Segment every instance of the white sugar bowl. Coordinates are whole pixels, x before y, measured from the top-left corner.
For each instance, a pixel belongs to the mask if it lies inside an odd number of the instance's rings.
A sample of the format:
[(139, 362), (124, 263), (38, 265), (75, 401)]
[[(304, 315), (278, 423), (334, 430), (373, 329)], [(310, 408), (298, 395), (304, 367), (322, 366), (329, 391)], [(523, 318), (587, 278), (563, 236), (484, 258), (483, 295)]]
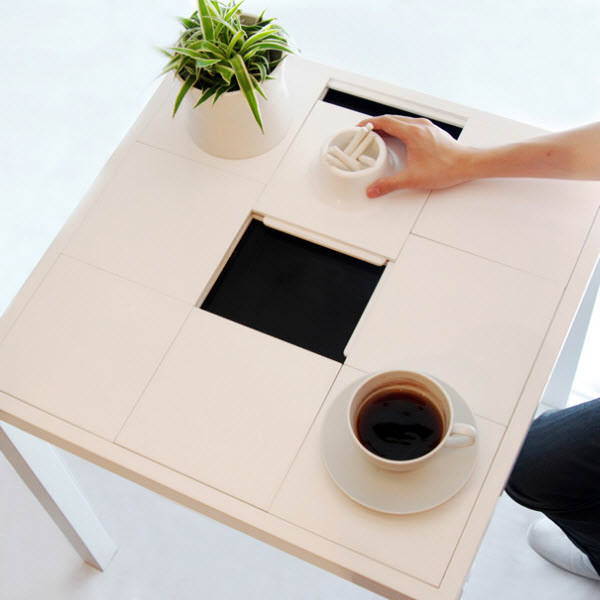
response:
[(369, 123), (363, 127), (353, 127), (339, 131), (329, 138), (323, 146), (320, 158), (321, 165), (331, 182), (343, 188), (361, 189), (365, 190), (368, 185), (389, 173), (389, 164), (387, 147), (382, 137), (373, 131), (373, 124)]

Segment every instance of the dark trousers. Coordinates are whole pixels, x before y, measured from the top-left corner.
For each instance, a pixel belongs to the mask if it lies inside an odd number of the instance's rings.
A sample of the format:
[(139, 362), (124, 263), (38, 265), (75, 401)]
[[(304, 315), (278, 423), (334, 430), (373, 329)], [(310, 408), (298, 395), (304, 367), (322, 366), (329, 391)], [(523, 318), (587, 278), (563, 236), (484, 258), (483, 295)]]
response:
[(600, 575), (600, 398), (570, 408), (544, 413), (533, 422), (509, 479), (506, 490), (510, 497), (523, 506), (543, 513), (561, 528), (571, 541), (588, 556), (595, 569)]

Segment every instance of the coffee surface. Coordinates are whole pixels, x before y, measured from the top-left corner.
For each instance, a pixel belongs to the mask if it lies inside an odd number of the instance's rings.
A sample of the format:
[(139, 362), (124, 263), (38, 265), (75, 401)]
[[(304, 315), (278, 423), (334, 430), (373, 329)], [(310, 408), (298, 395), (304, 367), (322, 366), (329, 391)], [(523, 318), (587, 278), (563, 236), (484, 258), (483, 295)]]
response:
[(378, 456), (393, 460), (407, 460), (419, 457), (429, 452), (437, 446), (441, 440), (443, 432), (443, 420), (437, 408), (428, 399), (407, 391), (399, 390), (375, 394), (366, 400), (358, 413), (356, 425), (358, 437), (363, 446)]

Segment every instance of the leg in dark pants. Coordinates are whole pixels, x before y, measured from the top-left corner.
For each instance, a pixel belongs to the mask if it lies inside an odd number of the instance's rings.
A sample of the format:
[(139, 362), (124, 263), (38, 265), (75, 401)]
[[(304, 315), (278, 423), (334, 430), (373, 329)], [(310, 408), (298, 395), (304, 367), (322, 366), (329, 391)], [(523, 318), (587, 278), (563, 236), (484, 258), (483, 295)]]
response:
[(600, 398), (586, 403), (566, 409), (545, 413), (533, 422), (509, 479), (506, 490), (510, 497), (523, 506), (543, 513), (561, 528), (574, 545), (587, 555), (596, 570), (600, 574)]

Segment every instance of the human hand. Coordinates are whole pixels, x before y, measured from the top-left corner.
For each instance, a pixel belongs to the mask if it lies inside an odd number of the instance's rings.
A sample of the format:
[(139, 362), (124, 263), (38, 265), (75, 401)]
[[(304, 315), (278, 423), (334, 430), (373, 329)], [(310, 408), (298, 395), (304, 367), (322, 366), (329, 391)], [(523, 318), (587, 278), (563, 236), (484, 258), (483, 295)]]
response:
[(405, 117), (393, 115), (384, 115), (363, 120), (358, 126), (363, 126), (370, 122), (376, 131), (384, 132), (398, 138), (405, 144), (407, 152), (406, 167), (393, 175), (373, 182), (367, 189), (367, 197), (375, 198), (398, 189), (410, 188), (415, 189), (438, 189), (452, 186), (469, 180), (468, 171), (470, 149), (460, 145), (446, 132), (426, 119)]

